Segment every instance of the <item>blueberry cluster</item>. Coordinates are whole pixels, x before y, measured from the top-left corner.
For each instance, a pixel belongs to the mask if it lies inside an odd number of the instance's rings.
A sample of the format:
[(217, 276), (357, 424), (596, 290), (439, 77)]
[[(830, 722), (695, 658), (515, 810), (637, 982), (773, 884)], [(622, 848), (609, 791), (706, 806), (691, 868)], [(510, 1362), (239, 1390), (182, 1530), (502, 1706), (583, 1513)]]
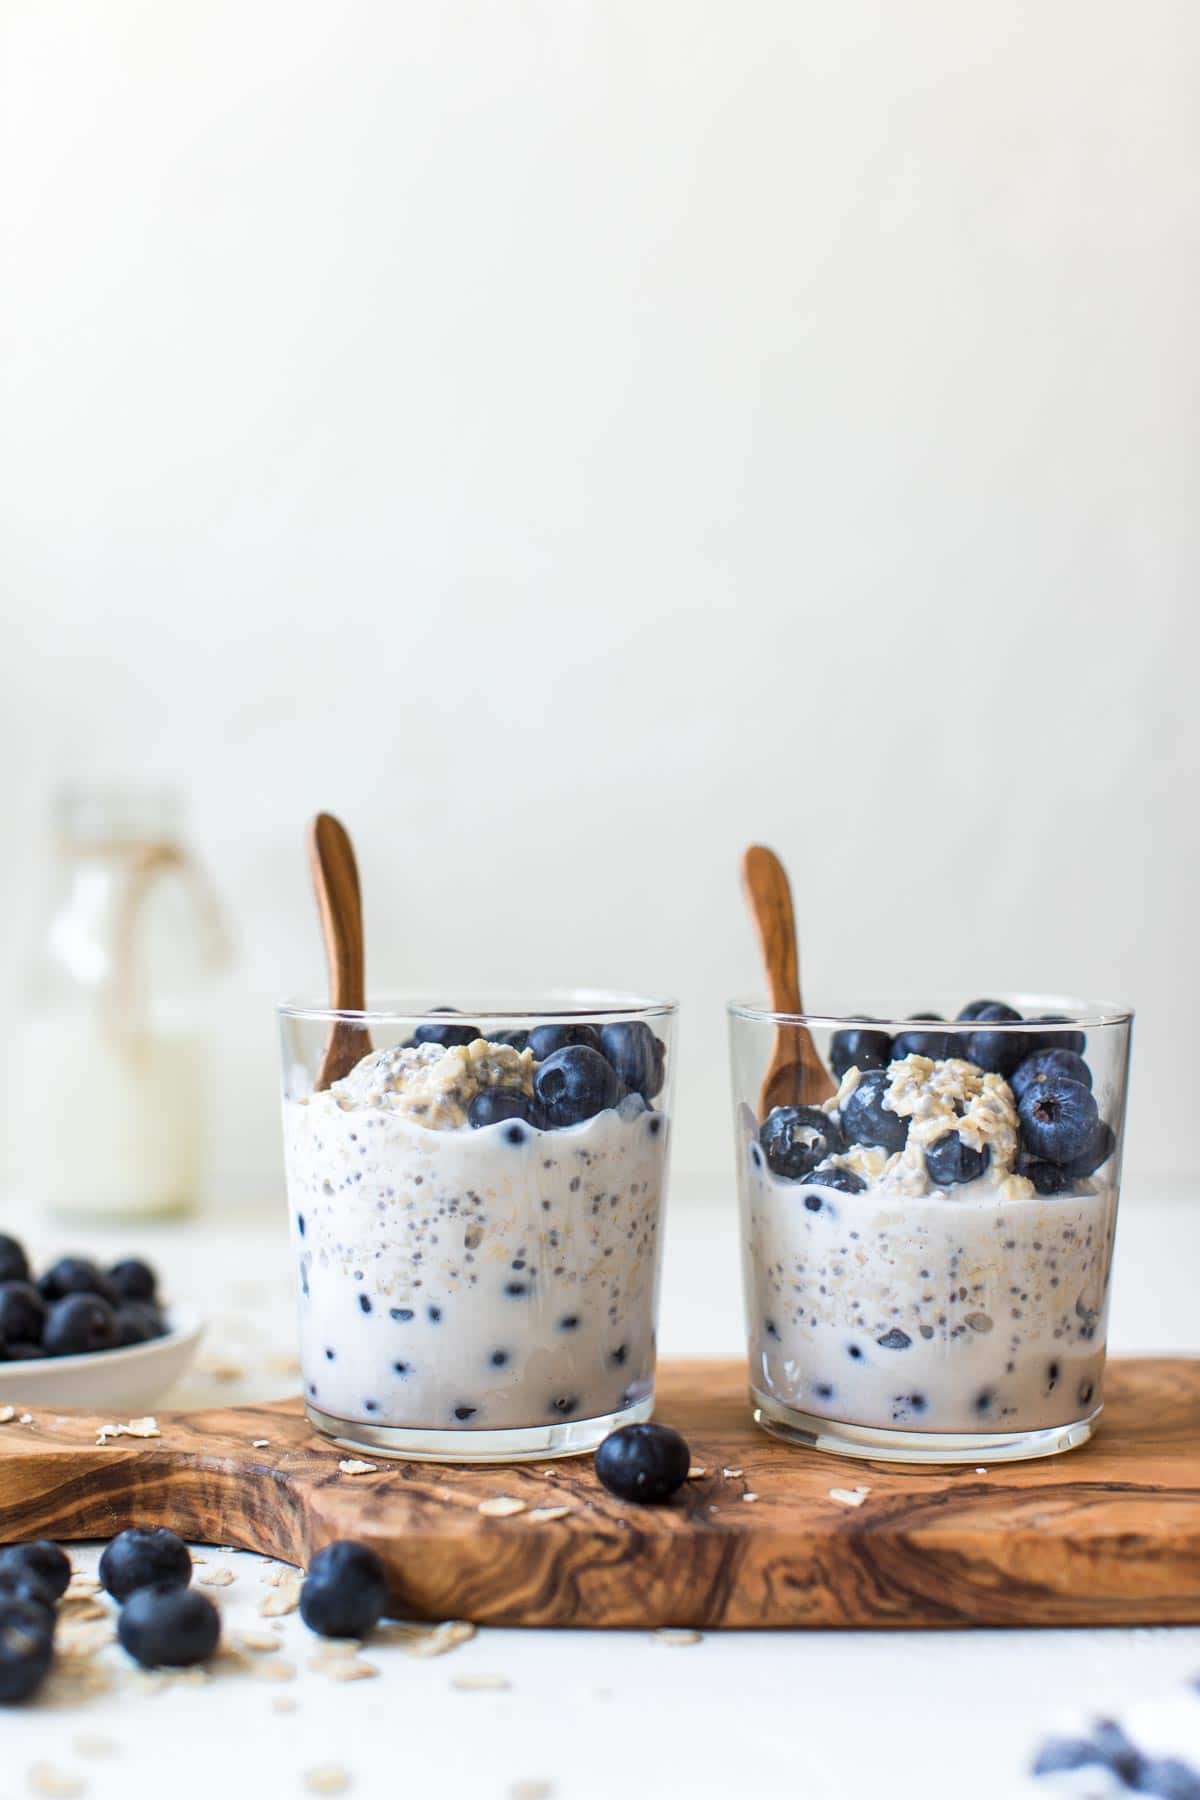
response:
[[(956, 1057), (1009, 1082), (1019, 1118), (1021, 1145), (1016, 1167), (1042, 1196), (1069, 1192), (1077, 1180), (1093, 1175), (1111, 1156), (1117, 1144), (1113, 1127), (1099, 1116), (1090, 1068), (1084, 1059), (1086, 1036), (1062, 1015), (1043, 1015), (1029, 1022), (1004, 1002), (980, 1000), (963, 1007), (956, 1022), (973, 1026), (967, 1034), (936, 1029), (946, 1022), (933, 1011), (911, 1015), (911, 1027), (893, 1037), (867, 1020), (833, 1034), (829, 1054), (834, 1075), (840, 1080), (852, 1066), (860, 1069), (860, 1080), (837, 1117), (811, 1107), (775, 1107), (760, 1129), (761, 1152), (773, 1173), (786, 1179), (860, 1192), (862, 1179), (829, 1161), (854, 1145), (881, 1148), (890, 1154), (905, 1149), (910, 1122), (886, 1106), (890, 1064), (914, 1054), (937, 1061)], [(928, 1179), (941, 1189), (973, 1180), (987, 1171), (991, 1149), (977, 1150), (951, 1131), (925, 1149)], [(1025, 1023), (1041, 1027), (1036, 1032), (995, 1029)]]
[(667, 1426), (654, 1423), (637, 1423), (617, 1429), (604, 1440), (595, 1453), (594, 1467), (601, 1484), (619, 1498), (645, 1504), (659, 1504), (669, 1499), (687, 1479), (691, 1458), (688, 1444), (679, 1432)]
[(207, 1660), (215, 1651), (220, 1635), (220, 1617), (212, 1601), (189, 1587), (193, 1562), (185, 1544), (170, 1529), (136, 1527), (125, 1530), (112, 1540), (101, 1556), (98, 1573), (103, 1587), (121, 1606), (116, 1632), (123, 1647), (142, 1667), (185, 1667)]
[(140, 1258), (123, 1259), (104, 1272), (86, 1257), (61, 1257), (34, 1282), (26, 1251), (15, 1238), (0, 1233), (0, 1362), (72, 1355), (132, 1346), (164, 1335), (167, 1328), (158, 1302), (156, 1272)]
[(70, 1580), (70, 1561), (57, 1545), (44, 1541), (14, 1545), (0, 1552), (0, 1703), (15, 1703), (30, 1697), (43, 1682), (52, 1661), (57, 1616), (56, 1607)]
[(1178, 1758), (1148, 1756), (1138, 1749), (1119, 1724), (1108, 1719), (1098, 1721), (1088, 1735), (1077, 1738), (1054, 1738), (1045, 1744), (1034, 1762), (1032, 1773), (1039, 1778), (1092, 1768), (1111, 1776), (1116, 1789), (1166, 1800), (1200, 1800), (1200, 1773)]
[[(530, 1049), (536, 1064), (532, 1097), (510, 1088), (489, 1088), (476, 1095), (468, 1107), (468, 1125), (478, 1128), (506, 1121), (519, 1121), (544, 1131), (576, 1125), (636, 1094), (647, 1107), (663, 1087), (665, 1046), (643, 1021), (619, 1021), (598, 1028), (586, 1022), (539, 1026), (530, 1031), (499, 1032), (490, 1039), (519, 1051)], [(484, 1035), (476, 1025), (455, 1022), (420, 1025), (414, 1034), (414, 1044), (467, 1045)]]

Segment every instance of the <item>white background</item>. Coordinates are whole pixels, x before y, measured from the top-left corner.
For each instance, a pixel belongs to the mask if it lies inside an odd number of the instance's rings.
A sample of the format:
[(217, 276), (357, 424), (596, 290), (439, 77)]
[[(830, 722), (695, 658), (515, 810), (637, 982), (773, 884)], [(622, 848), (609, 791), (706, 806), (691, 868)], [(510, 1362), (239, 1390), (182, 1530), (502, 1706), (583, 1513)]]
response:
[(678, 993), (685, 1006), (676, 1167), (716, 1175), (729, 1166), (723, 1000), (757, 981), (735, 870), (742, 844), (763, 836), (788, 858), (798, 891), (809, 1002), (906, 1003), (1017, 986), (1091, 991), (1139, 1006), (1131, 1170), (1179, 1175), (1197, 1167), (1188, 1091), (1195, 1077), (1198, 874), (1196, 661), (1200, 12), (1186, 0), (911, 0), (819, 6), (788, 0), (506, 0), (503, 5), (279, 0), (8, 0), (2, 15), (0, 545), (5, 654), (0, 659), (0, 977), (17, 979), (50, 785), (78, 773), (176, 778), (191, 794), (193, 836), (235, 916), (242, 961), (225, 992), (218, 1175), (241, 1188), (278, 1181), (272, 1002), (322, 977), (301, 833), (316, 806), (340, 811), (360, 845), (374, 980), (437, 987), (583, 981)]

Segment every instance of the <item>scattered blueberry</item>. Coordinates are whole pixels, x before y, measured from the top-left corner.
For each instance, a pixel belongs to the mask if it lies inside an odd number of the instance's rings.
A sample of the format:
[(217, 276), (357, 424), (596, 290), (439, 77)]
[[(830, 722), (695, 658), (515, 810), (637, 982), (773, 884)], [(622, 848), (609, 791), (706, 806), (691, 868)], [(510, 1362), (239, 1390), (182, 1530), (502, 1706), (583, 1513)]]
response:
[(1097, 1119), (1093, 1133), (1083, 1151), (1069, 1161), (1065, 1166), (1065, 1172), (1074, 1178), (1085, 1178), (1091, 1175), (1107, 1161), (1116, 1148), (1116, 1137), (1113, 1128), (1105, 1121)]
[(844, 1134), (851, 1142), (880, 1147), (890, 1152), (902, 1151), (908, 1138), (909, 1120), (885, 1106), (884, 1100), (890, 1084), (887, 1070), (867, 1072), (862, 1078), (842, 1109), (841, 1121)]
[(133, 1527), (122, 1532), (111, 1541), (101, 1556), (98, 1572), (101, 1585), (120, 1603), (137, 1590), (148, 1587), (186, 1587), (191, 1577), (192, 1562), (187, 1547), (175, 1533), (165, 1528)]
[(194, 1589), (160, 1583), (139, 1587), (119, 1613), (117, 1632), (122, 1647), (143, 1667), (187, 1667), (207, 1660), (215, 1652), (220, 1634), (220, 1617), (212, 1601)]
[[(1026, 1032), (976, 1030), (966, 1035), (962, 1055), (980, 1069), (1007, 1077), (1028, 1054), (1032, 1041)], [(993, 1002), (974, 1015), (972, 1020), (978, 1025), (996, 1024), (1000, 1025), (1020, 1023), (1023, 1017), (1019, 1012), (1003, 1003)]]
[(13, 1599), (40, 1608), (44, 1615), (47, 1629), (54, 1631), (56, 1596), (34, 1571), (13, 1566), (0, 1567), (0, 1607)]
[[(863, 1191), (866, 1185), (865, 1181), (853, 1171), (847, 1168), (835, 1165), (817, 1167), (807, 1178), (808, 1183), (847, 1193), (857, 1193)], [(805, 1199), (807, 1206), (813, 1197), (809, 1196)]]
[(571, 1024), (545, 1025), (534, 1028), (529, 1035), (528, 1046), (537, 1062), (545, 1060), (559, 1050), (572, 1046), (583, 1046), (601, 1054), (601, 1042), (600, 1033), (594, 1025), (583, 1022)]
[(11, 1704), (29, 1698), (41, 1684), (49, 1668), (53, 1652), (53, 1631), (47, 1624), (42, 1609), (14, 1596), (5, 1596), (0, 1602), (0, 1703)]
[(21, 1244), (13, 1237), (0, 1233), (0, 1281), (27, 1281), (30, 1276), (30, 1268), (26, 1254)]
[(899, 1327), (893, 1327), (877, 1341), (879, 1347), (891, 1350), (904, 1350), (911, 1346), (912, 1340), (910, 1336)]
[(610, 1492), (622, 1499), (646, 1503), (660, 1503), (669, 1499), (686, 1480), (690, 1463), (690, 1452), (685, 1439), (672, 1428), (656, 1423), (638, 1423), (619, 1428), (603, 1441), (595, 1453), (594, 1463), (597, 1477)]
[[(157, 1277), (152, 1267), (140, 1258), (127, 1258), (116, 1263), (108, 1270), (108, 1278), (115, 1288), (120, 1298), (125, 1301), (155, 1302), (157, 1298)], [(302, 1215), (298, 1221), (300, 1233), (304, 1235), (304, 1221)]]
[[(1082, 1057), (1086, 1047), (1086, 1035), (1078, 1029), (1067, 1029), (1059, 1031), (1047, 1031), (1039, 1032), (1038, 1037), (1039, 1046), (1046, 1049), (1056, 1048), (1066, 1050)], [(1072, 1022), (1064, 1015), (1049, 1014), (1036, 1017), (1029, 1022), (1041, 1025), (1058, 1025), (1071, 1026)]]
[(611, 1065), (599, 1051), (582, 1044), (573, 1044), (554, 1052), (538, 1067), (535, 1077), (535, 1093), (551, 1126), (564, 1127), (579, 1123), (615, 1105), (621, 1096), (619, 1080)]
[(63, 1595), (70, 1581), (71, 1565), (68, 1557), (57, 1544), (47, 1540), (37, 1540), (12, 1545), (0, 1550), (0, 1570), (12, 1568), (34, 1574), (49, 1591), (55, 1601)]
[(602, 1026), (600, 1033), (600, 1047), (625, 1087), (640, 1094), (648, 1103), (661, 1091), (664, 1077), (665, 1045), (643, 1021), (621, 1021)]
[(0, 1338), (37, 1344), (41, 1341), (46, 1315), (46, 1303), (36, 1288), (27, 1281), (12, 1280), (0, 1284)]
[(856, 1066), (862, 1071), (886, 1068), (893, 1055), (891, 1037), (886, 1033), (876, 1029), (852, 1028), (835, 1032), (830, 1041), (829, 1058), (832, 1072), (839, 1082), (850, 1067)]
[(1090, 1090), (1081, 1083), (1057, 1075), (1033, 1083), (1027, 1088), (1018, 1105), (1022, 1136), (1025, 1146), (1034, 1157), (1063, 1166), (1086, 1154), (1093, 1147), (1098, 1119), (1096, 1100)]
[(844, 1150), (845, 1142), (837, 1121), (819, 1108), (785, 1106), (772, 1109), (760, 1130), (760, 1142), (768, 1164), (773, 1173), (785, 1179), (797, 1181), (805, 1179), (827, 1158)]
[(111, 1305), (116, 1305), (119, 1295), (114, 1283), (90, 1259), (72, 1256), (61, 1258), (43, 1274), (37, 1285), (44, 1298), (49, 1301), (55, 1301), (74, 1294), (98, 1295)]
[(467, 1123), (474, 1128), (481, 1128), (505, 1121), (516, 1120), (534, 1123), (537, 1108), (533, 1098), (516, 1089), (504, 1087), (492, 1087), (482, 1090), (473, 1097), (467, 1109)]
[(1017, 1065), (1009, 1079), (1015, 1097), (1019, 1101), (1028, 1087), (1034, 1082), (1055, 1075), (1074, 1080), (1091, 1089), (1093, 1085), (1092, 1073), (1086, 1062), (1073, 1051), (1057, 1048), (1042, 1048), (1028, 1055)]
[(926, 1169), (930, 1179), (938, 1186), (947, 1187), (972, 1181), (982, 1175), (990, 1163), (991, 1151), (990, 1145), (985, 1145), (982, 1151), (973, 1148), (965, 1143), (957, 1132), (948, 1132), (926, 1148), (924, 1154)]
[[(939, 1061), (962, 1053), (962, 1037), (958, 1034), (933, 1031), (907, 1030), (897, 1035), (893, 1043), (892, 1055), (897, 1061), (913, 1054)], [(930, 1022), (941, 1021), (941, 1015), (931, 1010), (908, 1015), (912, 1020)]]
[(42, 1340), (46, 1356), (66, 1356), (106, 1350), (118, 1346), (119, 1334), (116, 1314), (109, 1302), (92, 1292), (74, 1292), (54, 1302), (47, 1313)]
[(366, 1637), (386, 1611), (388, 1597), (387, 1578), (382, 1560), (371, 1548), (349, 1539), (326, 1544), (313, 1558), (301, 1590), (300, 1611), (305, 1624), (320, 1635), (335, 1638), (359, 1638)]

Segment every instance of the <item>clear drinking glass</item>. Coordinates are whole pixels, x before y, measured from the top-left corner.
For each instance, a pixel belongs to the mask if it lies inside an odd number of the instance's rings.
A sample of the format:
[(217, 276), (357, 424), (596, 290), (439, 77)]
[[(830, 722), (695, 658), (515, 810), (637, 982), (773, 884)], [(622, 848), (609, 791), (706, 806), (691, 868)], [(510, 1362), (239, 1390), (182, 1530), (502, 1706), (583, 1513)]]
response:
[[(579, 991), (523, 999), (464, 997), (458, 1012), (406, 995), (359, 1014), (297, 1004), (281, 1007), (285, 1163), (296, 1268), (305, 1405), (312, 1424), (337, 1442), (364, 1451), (448, 1462), (518, 1461), (591, 1451), (616, 1426), (648, 1418), (653, 1406), (662, 1209), (667, 1175), (676, 1008), (672, 1002)], [(336, 1027), (352, 1071), (325, 1092), (315, 1091), (326, 1046)]]
[[(788, 1015), (739, 1001), (729, 1007), (751, 1396), (756, 1422), (783, 1439), (848, 1455), (906, 1462), (983, 1462), (1045, 1456), (1087, 1442), (1101, 1412), (1111, 1262), (1118, 1201), (1132, 1012), (1059, 998), (1018, 995), (991, 1002), (984, 1017), (943, 1020)], [(779, 1047), (792, 1063), (812, 1045), (827, 1076), (826, 1090), (764, 1095), (763, 1083)]]

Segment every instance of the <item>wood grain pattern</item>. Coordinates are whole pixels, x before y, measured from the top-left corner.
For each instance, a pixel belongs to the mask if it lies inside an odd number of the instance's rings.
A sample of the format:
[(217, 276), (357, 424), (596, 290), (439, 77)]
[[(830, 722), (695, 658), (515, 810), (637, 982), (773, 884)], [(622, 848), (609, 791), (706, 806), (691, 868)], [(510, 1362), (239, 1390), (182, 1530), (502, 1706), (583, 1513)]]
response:
[[(365, 946), (359, 878), (353, 847), (346, 829), (332, 814), (316, 814), (308, 827), (308, 854), (329, 971), (331, 1010), (359, 1011), (365, 1010)], [(336, 1021), (330, 1031), (315, 1085), (318, 1092), (345, 1076), (372, 1047), (368, 1031), (346, 1021)]]
[[(906, 1470), (839, 1459), (781, 1444), (752, 1426), (741, 1362), (673, 1363), (660, 1369), (659, 1416), (681, 1427), (705, 1473), (665, 1508), (638, 1508), (615, 1501), (596, 1482), (590, 1459), (475, 1470), (381, 1461), (373, 1475), (346, 1476), (337, 1467), (345, 1453), (313, 1436), (297, 1402), (160, 1416), (161, 1438), (95, 1444), (97, 1420), (80, 1414), (40, 1415), (0, 1427), (0, 1539), (106, 1537), (131, 1524), (166, 1523), (191, 1539), (242, 1546), (302, 1565), (323, 1542), (350, 1535), (372, 1544), (387, 1561), (397, 1610), (405, 1617), (465, 1618), (496, 1625), (615, 1627), (915, 1627), (1200, 1623), (1200, 1360), (1133, 1359), (1109, 1366), (1105, 1421), (1096, 1441), (1066, 1456), (990, 1470)], [(479, 1500), (501, 1494), (572, 1510), (560, 1521), (481, 1517)], [(857, 1510), (832, 1501), (829, 1490), (863, 1483), (872, 1491)]]
[[(773, 850), (757, 844), (746, 851), (742, 869), (744, 889), (758, 935), (768, 982), (771, 1010), (796, 1015), (803, 1012), (799, 975), (798, 942), (791, 893), (786, 871)], [(838, 1089), (822, 1062), (813, 1039), (806, 1026), (796, 1024), (777, 1027), (773, 1054), (761, 1089), (760, 1116), (763, 1120), (774, 1107), (786, 1105), (818, 1106)]]

